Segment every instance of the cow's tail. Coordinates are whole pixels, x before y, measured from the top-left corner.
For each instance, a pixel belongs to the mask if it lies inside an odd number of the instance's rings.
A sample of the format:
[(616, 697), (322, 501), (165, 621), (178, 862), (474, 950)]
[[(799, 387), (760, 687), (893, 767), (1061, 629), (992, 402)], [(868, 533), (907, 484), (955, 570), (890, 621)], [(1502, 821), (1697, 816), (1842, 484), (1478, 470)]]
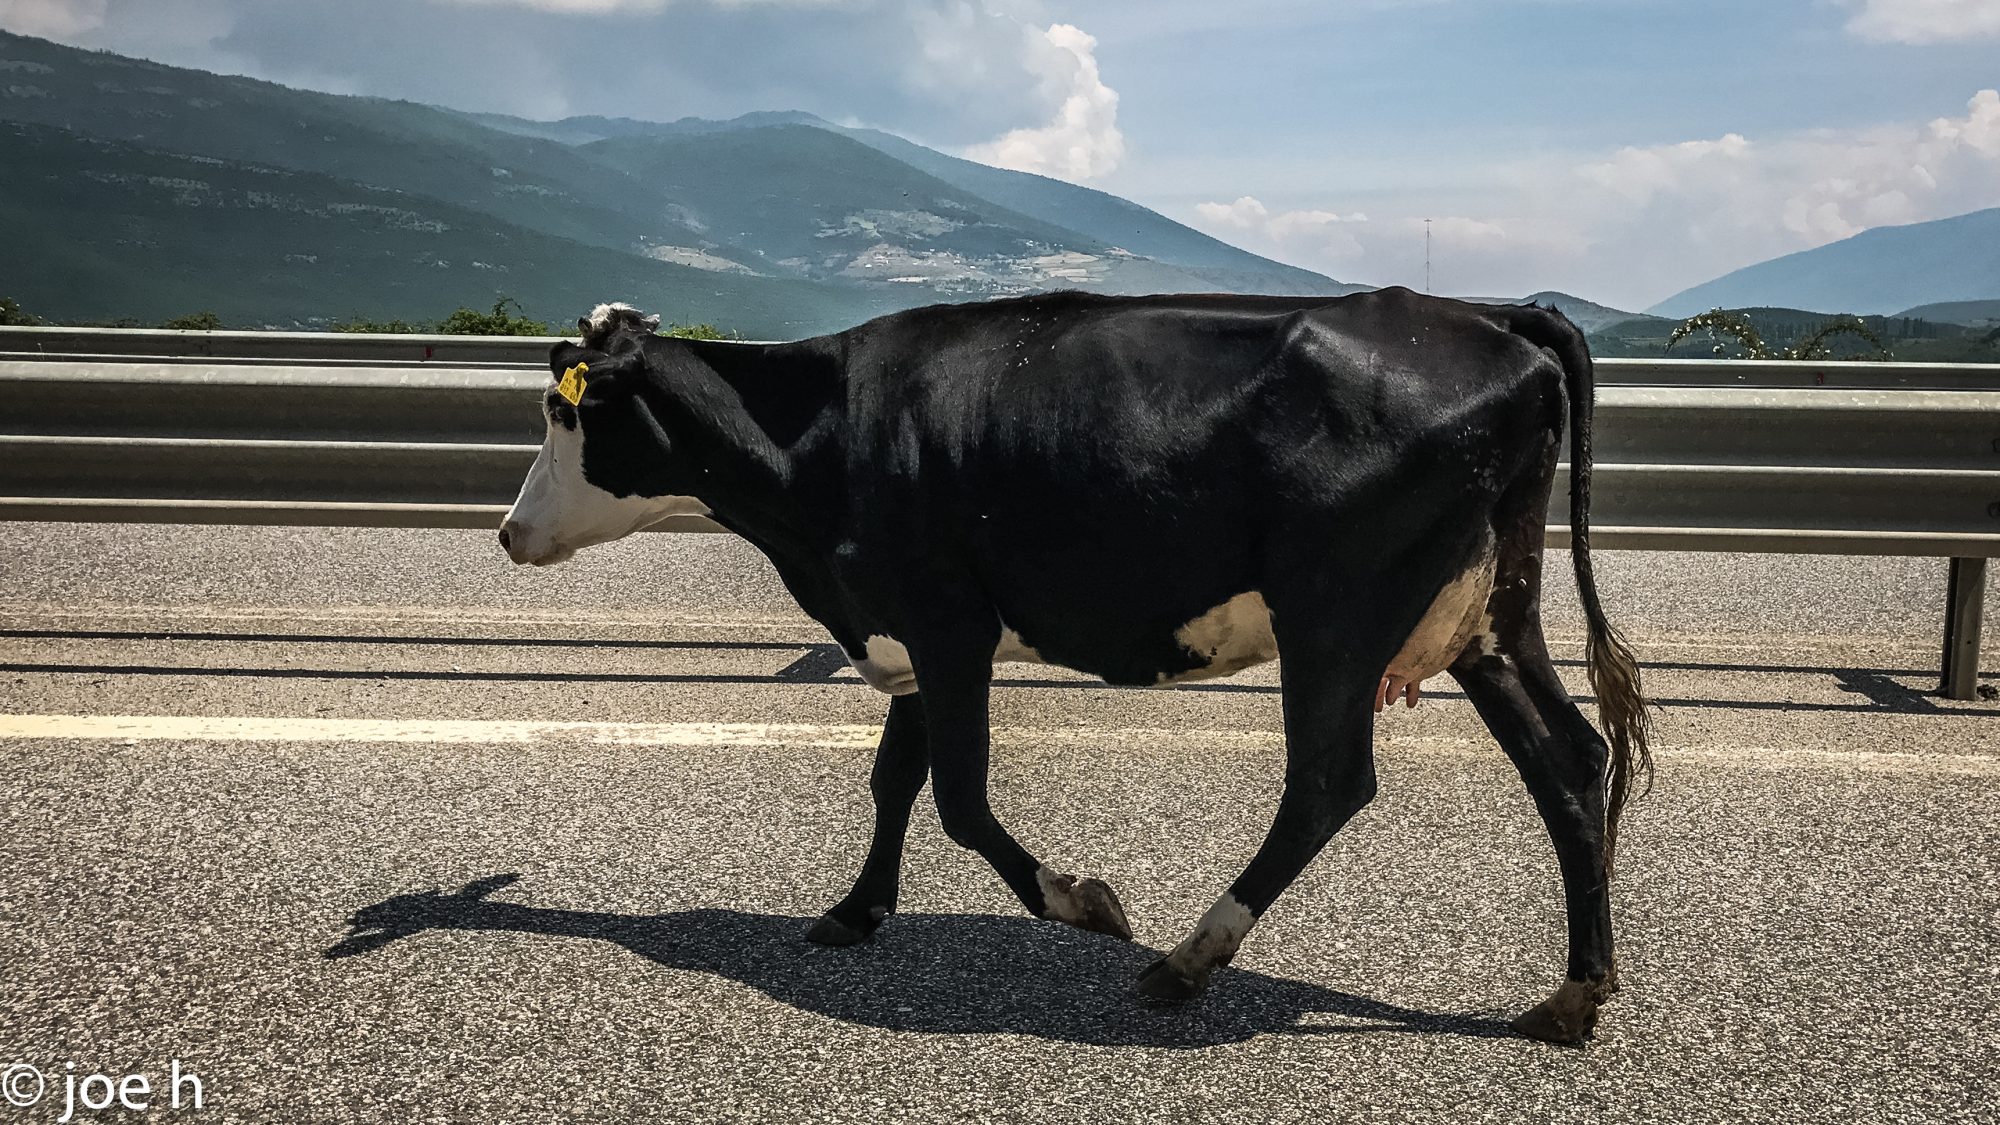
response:
[(1607, 621), (1598, 593), (1590, 553), (1589, 522), (1595, 372), (1583, 332), (1557, 310), (1522, 306), (1514, 325), (1515, 333), (1553, 352), (1561, 363), (1569, 409), (1571, 553), (1579, 596), (1587, 621), (1586, 660), (1588, 676), (1610, 751), (1607, 773), (1606, 868), (1614, 852), (1618, 825), (1636, 777), (1651, 785), (1653, 766), (1649, 747), (1650, 717), (1637, 658), (1619, 631)]

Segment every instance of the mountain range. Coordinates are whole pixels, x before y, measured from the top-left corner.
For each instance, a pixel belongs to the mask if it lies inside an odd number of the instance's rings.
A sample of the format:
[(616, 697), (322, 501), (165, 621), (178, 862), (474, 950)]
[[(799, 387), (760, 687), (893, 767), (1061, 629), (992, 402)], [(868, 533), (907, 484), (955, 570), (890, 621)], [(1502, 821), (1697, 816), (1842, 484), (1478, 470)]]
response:
[(1647, 310), (1656, 315), (1683, 318), (1717, 307), (1732, 308), (1766, 305), (1781, 305), (1858, 314), (1892, 314), (1918, 306), (2000, 299), (2000, 207), (1922, 223), (1868, 229), (1844, 240), (1748, 266), (1672, 296)]
[[(964, 160), (876, 130), (844, 127), (798, 111), (664, 122), (592, 116), (545, 122), (375, 98), (332, 95), (175, 67), (0, 32), (0, 243), (10, 250), (0, 294), (51, 320), (152, 322), (206, 310), (235, 326), (318, 327), (343, 319), (424, 321), (512, 296), (534, 316), (560, 324), (601, 299), (625, 299), (680, 323), (708, 322), (755, 339), (809, 335), (910, 305), (1066, 287), (1121, 293), (1208, 291), (1336, 295), (1368, 288), (1260, 257), (1106, 192)], [(2000, 314), (2000, 208), (1933, 222), (1884, 229), (1738, 270), (1634, 314), (1554, 291), (1525, 298), (1557, 305), (1615, 354), (1655, 354), (1675, 320), (1716, 307), (1765, 307), (1789, 322), (1816, 315), (1800, 309), (1887, 315), (1909, 333), (1991, 332)]]
[(1185, 290), (1333, 294), (1365, 289), (1244, 252), (1114, 196), (1039, 176), (985, 167), (880, 132), (840, 128), (806, 114), (755, 114), (729, 121), (648, 122), (590, 117), (543, 123), (388, 100), (316, 93), (0, 34), (0, 238), (36, 268), (10, 270), (4, 286), (28, 310), (69, 320), (154, 319), (211, 309), (227, 323), (310, 327), (346, 317), (425, 319), (509, 294), (536, 314), (558, 322), (602, 299), (625, 299), (678, 322), (712, 322), (749, 336), (794, 336), (841, 327), (879, 312), (928, 302), (1072, 287), (1127, 293)]

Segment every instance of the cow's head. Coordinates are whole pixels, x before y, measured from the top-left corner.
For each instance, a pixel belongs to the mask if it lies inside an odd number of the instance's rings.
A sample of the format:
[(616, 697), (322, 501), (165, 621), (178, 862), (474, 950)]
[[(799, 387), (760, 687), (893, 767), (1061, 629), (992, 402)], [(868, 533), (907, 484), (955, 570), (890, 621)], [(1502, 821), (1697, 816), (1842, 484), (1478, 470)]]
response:
[[(546, 438), (499, 533), (500, 544), (516, 564), (548, 565), (565, 561), (581, 548), (615, 540), (672, 516), (708, 514), (701, 501), (680, 493), (671, 459), (672, 443), (652, 401), (647, 355), (641, 343), (658, 323), (623, 306), (602, 306), (585, 324), (586, 348), (562, 342), (551, 350), (552, 383), (543, 392)], [(563, 377), (580, 364), (586, 367), (566, 389)], [(564, 394), (581, 390), (574, 403)]]
[(628, 305), (621, 303), (598, 304), (589, 315), (578, 319), (578, 327), (582, 343), (586, 347), (610, 352), (614, 340), (620, 338), (644, 339), (653, 336), (658, 330), (661, 320), (658, 315), (647, 315)]

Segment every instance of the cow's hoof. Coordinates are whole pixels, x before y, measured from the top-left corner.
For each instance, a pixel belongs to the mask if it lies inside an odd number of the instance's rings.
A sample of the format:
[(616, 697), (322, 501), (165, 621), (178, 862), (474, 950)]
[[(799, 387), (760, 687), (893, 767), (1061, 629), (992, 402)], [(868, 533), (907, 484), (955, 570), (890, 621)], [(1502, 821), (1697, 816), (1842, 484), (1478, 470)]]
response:
[(1552, 996), (1512, 1021), (1512, 1029), (1529, 1038), (1560, 1045), (1580, 1047), (1594, 1036), (1603, 986), (1566, 980)]
[(1045, 903), (1043, 916), (1089, 932), (1101, 933), (1130, 941), (1133, 935), (1128, 919), (1114, 891), (1102, 880), (1049, 873), (1045, 871), (1039, 876)]
[(1073, 892), (1081, 909), (1081, 916), (1070, 924), (1087, 931), (1105, 934), (1129, 941), (1133, 935), (1128, 919), (1115, 893), (1107, 883), (1095, 878), (1084, 878), (1074, 883)]
[(1189, 976), (1173, 966), (1168, 957), (1159, 957), (1143, 970), (1134, 983), (1134, 990), (1141, 998), (1162, 1003), (1179, 1003), (1195, 999), (1206, 989), (1208, 975), (1204, 974), (1198, 978)]
[(826, 946), (849, 946), (859, 944), (870, 939), (874, 931), (889, 914), (888, 909), (878, 906), (869, 910), (869, 922), (863, 927), (839, 919), (832, 910), (823, 915), (809, 927), (805, 936), (808, 941)]
[(828, 914), (822, 916), (809, 927), (805, 934), (806, 940), (817, 944), (831, 946), (850, 946), (866, 941), (870, 935), (854, 928)]

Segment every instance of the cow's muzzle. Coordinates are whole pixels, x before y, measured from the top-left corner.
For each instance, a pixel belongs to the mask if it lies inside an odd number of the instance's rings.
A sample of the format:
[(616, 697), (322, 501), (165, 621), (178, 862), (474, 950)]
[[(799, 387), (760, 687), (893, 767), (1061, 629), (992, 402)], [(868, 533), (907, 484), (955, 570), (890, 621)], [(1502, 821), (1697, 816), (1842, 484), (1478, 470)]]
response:
[(550, 543), (535, 544), (537, 537), (517, 522), (509, 519), (498, 532), (498, 543), (516, 565), (544, 566), (562, 562), (576, 554), (574, 549)]

